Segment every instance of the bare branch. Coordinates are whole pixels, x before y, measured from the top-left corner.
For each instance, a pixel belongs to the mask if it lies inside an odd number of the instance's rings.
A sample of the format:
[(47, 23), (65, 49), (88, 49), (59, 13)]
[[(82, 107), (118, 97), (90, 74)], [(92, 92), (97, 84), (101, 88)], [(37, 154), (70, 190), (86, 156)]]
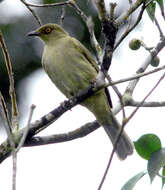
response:
[(138, 73), (133, 76), (125, 78), (115, 81), (109, 81), (109, 83), (105, 85), (105, 87), (112, 86), (117, 84), (121, 84), (121, 83), (135, 80), (149, 75), (165, 69), (165, 65), (162, 66), (147, 72), (143, 73)]
[(4, 41), (2, 32), (0, 30), (0, 42), (3, 52), (5, 60), (6, 66), (8, 73), (10, 85), (10, 94), (12, 106), (12, 124), (14, 128), (14, 129), (18, 128), (18, 110), (17, 106), (16, 97), (14, 85), (14, 79), (13, 74), (12, 67), (9, 54), (6, 46), (5, 41)]
[(94, 29), (94, 25), (93, 21), (91, 17), (87, 17), (83, 11), (79, 8), (75, 1), (70, 1), (70, 5), (76, 10), (77, 14), (79, 14), (80, 15), (82, 19), (85, 23), (88, 29), (90, 36), (90, 38), (91, 44), (96, 54), (96, 58), (98, 62), (99, 65), (101, 65), (101, 59), (100, 57), (102, 53), (102, 50), (99, 43), (98, 42), (95, 36)]
[(18, 152), (24, 144), (25, 141), (29, 131), (30, 127), (31, 120), (32, 118), (33, 112), (35, 108), (35, 105), (31, 105), (30, 112), (28, 120), (27, 126), (24, 131), (23, 135), (15, 151), (17, 154)]
[(146, 7), (144, 3), (143, 5), (137, 19), (133, 26), (131, 28), (127, 29), (125, 33), (124, 33), (116, 44), (114, 48), (114, 51), (126, 37), (127, 35), (128, 37), (128, 35), (140, 22), (142, 18), (142, 16)]
[(2, 109), (4, 113), (2, 114), (6, 117), (4, 117), (6, 121), (9, 128), (10, 133), (12, 131), (11, 128), (11, 122), (9, 118), (9, 113), (7, 108), (6, 103), (3, 96), (1, 92), (0, 91), (0, 96), (1, 108), (2, 106), (1, 111)]
[(107, 165), (103, 176), (99, 185), (98, 190), (101, 190), (102, 187), (106, 177), (110, 168), (114, 154), (115, 154), (116, 148), (117, 145), (124, 130), (124, 125), (125, 127), (124, 123), (121, 127), (121, 128), (116, 138), (116, 142), (115, 140), (112, 151)]
[(110, 3), (110, 16), (109, 16), (111, 21), (112, 20), (114, 19), (114, 15), (115, 9), (117, 5), (117, 3)]
[[(69, 110), (82, 101), (83, 101), (88, 97), (94, 93), (96, 89), (94, 90), (92, 86), (89, 87), (81, 92), (76, 96), (73, 99), (66, 101), (63, 103), (58, 107), (49, 113), (44, 116), (40, 119), (32, 123), (31, 123), (27, 138), (30, 141), (31, 138), (38, 133), (46, 128), (55, 121), (64, 113)], [(11, 154), (11, 149), (7, 148), (11, 145), (7, 142), (9, 141), (7, 140), (1, 144), (0, 147), (0, 162), (1, 162), (7, 157)], [(124, 82), (133, 79), (148, 75), (150, 72), (150, 74), (158, 71), (165, 68), (165, 66), (158, 68), (146, 73), (141, 74), (131, 78), (126, 78), (126, 80), (121, 80), (116, 82), (112, 82), (112, 83), (107, 85), (107, 86), (115, 84), (119, 84), (120, 82)], [(18, 145), (24, 133), (25, 128), (16, 133), (17, 138), (14, 138), (16, 146)], [(93, 127), (93, 131), (94, 130), (97, 128)], [(77, 134), (78, 137), (81, 134)], [(116, 113), (118, 112), (113, 112)]]
[(105, 171), (100, 184), (98, 188), (98, 190), (102, 190), (101, 189), (106, 177), (112, 163), (112, 161), (116, 148), (118, 142), (123, 132), (125, 126), (130, 120), (134, 115), (140, 107), (142, 104), (143, 106), (143, 102), (145, 102), (145, 101), (151, 94), (156, 88), (159, 84), (164, 78), (165, 77), (165, 73), (164, 73), (156, 84), (152, 89), (146, 96), (141, 103), (141, 105), (134, 110), (130, 116), (131, 117), (129, 117), (126, 119), (125, 120), (123, 123), (115, 142), (111, 153), (110, 158), (109, 160)]
[(152, 108), (157, 107), (164, 107), (165, 106), (165, 102), (164, 101), (158, 102), (150, 101), (152, 102), (144, 102), (141, 106), (141, 102), (133, 100), (131, 100), (128, 105), (128, 106), (139, 107), (139, 106), (142, 107), (154, 107)]
[(141, 102), (138, 107), (134, 110), (128, 118), (126, 123), (128, 123), (128, 122), (135, 114), (141, 106), (141, 104), (142, 106), (145, 101), (152, 93), (157, 87), (160, 83), (165, 77), (165, 71), (164, 73), (160, 78), (158, 81), (150, 91)]
[(59, 6), (68, 5), (74, 0), (70, 0), (66, 1), (57, 3), (45, 4), (41, 4), (27, 3), (26, 1), (26, 5), (30, 6), (31, 7), (37, 7), (41, 8), (48, 7), (54, 7)]
[[(125, 113), (124, 104), (123, 100), (122, 95), (118, 89), (115, 85), (112, 85), (113, 90), (115, 91), (119, 99), (121, 105), (123, 116), (123, 120), (124, 120), (126, 116)], [(106, 75), (106, 77), (110, 84), (112, 84), (112, 81), (109, 75)]]
[[(152, 15), (153, 21), (154, 21), (157, 28), (160, 34), (160, 38), (164, 38), (164, 36), (158, 21), (156, 18), (154, 12)], [(152, 8), (150, 3), (154, 0), (147, 2), (146, 7), (148, 7), (150, 10), (152, 14)]]
[(100, 127), (100, 125), (97, 121), (93, 121), (93, 122), (88, 123), (73, 131), (66, 133), (62, 134), (58, 134), (52, 135), (41, 137), (42, 136), (37, 136), (33, 137), (26, 141), (25, 142), (24, 146), (26, 147), (33, 146), (37, 146), (51, 144), (65, 142), (73, 140), (79, 138), (81, 138), (89, 134)]
[(95, 36), (94, 29), (94, 25), (93, 21), (91, 17), (88, 17), (86, 24), (88, 28), (89, 31), (91, 44), (95, 52), (98, 65), (101, 65), (102, 59), (101, 61), (101, 56), (103, 53), (102, 49), (101, 49), (100, 45), (97, 40)]
[(13, 153), (12, 154), (13, 168), (12, 182), (12, 190), (16, 190), (16, 183), (17, 169), (17, 154), (15, 150), (11, 152)]
[[(34, 4), (25, 2), (25, 0), (21, 0), (27, 7), (32, 13), (36, 19), (39, 23), (41, 26), (41, 22), (37, 16), (34, 12), (33, 10), (33, 13), (30, 7), (41, 7), (39, 8), (50, 7), (63, 6), (62, 11), (63, 9), (63, 12), (61, 16), (61, 23), (64, 17), (65, 11), (64, 6), (72, 6), (70, 7), (74, 8), (78, 15), (80, 15), (82, 19), (85, 23), (87, 27), (90, 34), (90, 36), (91, 44), (95, 51), (97, 60), (99, 65), (101, 63), (101, 59), (100, 56), (102, 53), (101, 47), (100, 46), (95, 36), (94, 31), (94, 25), (91, 17), (87, 17), (84, 12), (80, 9), (74, 0), (70, 0), (62, 2), (49, 4)], [(61, 24), (62, 26), (62, 23)]]
[(33, 9), (31, 9), (30, 5), (24, 0), (20, 0), (27, 8), (32, 14), (40, 26), (42, 25), (42, 23), (40, 19), (37, 15)]
[[(155, 48), (150, 52), (152, 53), (148, 55), (144, 61), (144, 62), (141, 66), (136, 72), (136, 74), (143, 73), (147, 68), (151, 62), (152, 59), (164, 48), (165, 44), (165, 38), (162, 38)], [(130, 82), (125, 91), (125, 93), (127, 93), (131, 95), (132, 95), (135, 88), (140, 78), (136, 79)]]
[(74, 0), (70, 0), (69, 3), (69, 5), (75, 9), (78, 15), (79, 14), (82, 18), (85, 23), (86, 23), (88, 18), (85, 14), (78, 6)]
[(131, 14), (132, 16), (132, 14), (139, 6), (143, 4), (144, 0), (136, 0), (136, 2), (132, 4), (128, 10), (124, 12), (121, 16), (116, 19), (116, 22), (119, 26), (123, 24), (124, 22), (125, 24), (125, 20), (126, 22)]
[(65, 17), (65, 6), (62, 6), (61, 13), (60, 21), (60, 25), (63, 26), (63, 22)]
[(99, 17), (101, 21), (103, 21), (107, 19), (107, 14), (105, 5), (104, 0), (94, 0), (94, 2), (97, 8)]
[(8, 114), (8, 110), (7, 109), (6, 104), (2, 95), (0, 91), (0, 101), (2, 109), (0, 109), (0, 112), (2, 112), (1, 115), (2, 115), (2, 119), (4, 126), (5, 129), (9, 140), (10, 145), (12, 148), (13, 150), (15, 147), (14, 140), (12, 134), (11, 126)]
[(160, 34), (160, 38), (164, 38), (165, 37), (160, 26), (158, 21), (154, 15), (155, 26), (156, 25), (158, 30)]

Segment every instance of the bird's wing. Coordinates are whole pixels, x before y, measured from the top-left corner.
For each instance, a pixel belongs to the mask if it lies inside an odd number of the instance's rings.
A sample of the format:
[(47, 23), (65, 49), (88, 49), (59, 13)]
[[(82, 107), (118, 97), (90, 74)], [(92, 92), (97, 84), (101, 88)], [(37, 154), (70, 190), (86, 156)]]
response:
[[(80, 53), (84, 55), (84, 56), (88, 61), (95, 69), (98, 73), (99, 69), (99, 68), (91, 54), (88, 49), (84, 46), (77, 40), (74, 38), (72, 38), (73, 42), (73, 43), (75, 47)], [(108, 101), (110, 107), (112, 108), (112, 103), (110, 94), (108, 88), (105, 88), (105, 93), (107, 97)]]
[(74, 38), (72, 38), (73, 42), (73, 43), (75, 47), (80, 53), (84, 55), (84, 56), (88, 61), (95, 69), (98, 73), (99, 69), (99, 68), (97, 64), (96, 63), (96, 62), (87, 48), (80, 43), (79, 41)]

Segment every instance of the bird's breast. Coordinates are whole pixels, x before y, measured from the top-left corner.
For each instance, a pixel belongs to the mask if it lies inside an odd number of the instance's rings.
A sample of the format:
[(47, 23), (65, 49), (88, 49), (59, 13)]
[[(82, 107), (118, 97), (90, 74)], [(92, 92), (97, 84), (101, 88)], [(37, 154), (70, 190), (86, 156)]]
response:
[(97, 73), (88, 61), (83, 59), (81, 55), (78, 54), (80, 53), (75, 51), (77, 50), (70, 49), (63, 47), (64, 48), (58, 47), (45, 47), (43, 55), (42, 62), (44, 68), (48, 75), (51, 79), (54, 84), (58, 87), (60, 91), (66, 95), (69, 98), (77, 93), (78, 91), (83, 89), (89, 86), (90, 82), (96, 77)]

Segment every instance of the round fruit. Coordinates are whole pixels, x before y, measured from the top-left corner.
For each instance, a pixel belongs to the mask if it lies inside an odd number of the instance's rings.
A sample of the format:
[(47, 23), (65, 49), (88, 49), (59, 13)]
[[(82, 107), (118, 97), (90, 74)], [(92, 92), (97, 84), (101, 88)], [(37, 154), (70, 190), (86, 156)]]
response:
[(157, 67), (159, 65), (160, 61), (159, 57), (157, 56), (155, 56), (151, 61), (151, 63), (150, 63), (153, 67)]
[(141, 41), (138, 39), (132, 39), (129, 43), (129, 48), (132, 50), (138, 50), (141, 46)]

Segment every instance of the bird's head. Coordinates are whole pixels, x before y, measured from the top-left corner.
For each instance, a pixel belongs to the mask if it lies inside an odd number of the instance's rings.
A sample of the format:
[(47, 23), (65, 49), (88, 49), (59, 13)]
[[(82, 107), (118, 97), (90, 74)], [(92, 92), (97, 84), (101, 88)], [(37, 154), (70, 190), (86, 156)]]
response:
[(53, 41), (55, 39), (59, 39), (59, 38), (64, 36), (68, 34), (58, 25), (56, 24), (48, 23), (50, 24), (46, 24), (42, 26), (36, 30), (28, 33), (27, 35), (30, 36), (37, 36), (39, 37), (46, 43)]

